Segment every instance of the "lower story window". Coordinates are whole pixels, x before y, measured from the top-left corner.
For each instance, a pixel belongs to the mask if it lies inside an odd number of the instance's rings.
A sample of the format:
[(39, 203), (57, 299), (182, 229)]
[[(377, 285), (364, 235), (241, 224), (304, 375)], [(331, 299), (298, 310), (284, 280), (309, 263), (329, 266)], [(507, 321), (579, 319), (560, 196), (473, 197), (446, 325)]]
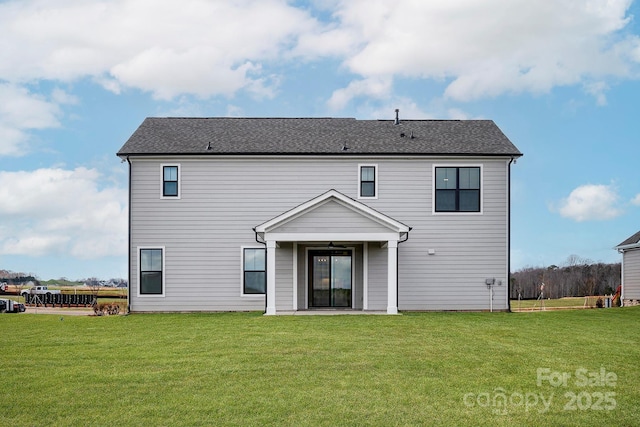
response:
[(245, 248), (243, 251), (243, 294), (265, 294), (266, 290), (266, 253), (265, 249), (259, 248)]
[(139, 291), (140, 295), (163, 295), (164, 292), (163, 287), (164, 256), (162, 248), (145, 248), (140, 250), (140, 286)]

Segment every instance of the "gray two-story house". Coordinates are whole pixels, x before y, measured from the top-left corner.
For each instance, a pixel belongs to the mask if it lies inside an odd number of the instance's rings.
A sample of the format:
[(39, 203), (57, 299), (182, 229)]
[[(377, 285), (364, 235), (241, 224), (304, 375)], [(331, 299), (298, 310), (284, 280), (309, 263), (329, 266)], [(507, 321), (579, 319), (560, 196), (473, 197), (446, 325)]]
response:
[(176, 311), (239, 311), (264, 310), (266, 314), (291, 313), (304, 310), (339, 310), (378, 311), (394, 314), (401, 310), (505, 310), (509, 309), (510, 227), (510, 167), (521, 153), (491, 120), (398, 120), (361, 120), (342, 118), (147, 118), (116, 154), (129, 163), (130, 181), (129, 258), (130, 308), (131, 312)]

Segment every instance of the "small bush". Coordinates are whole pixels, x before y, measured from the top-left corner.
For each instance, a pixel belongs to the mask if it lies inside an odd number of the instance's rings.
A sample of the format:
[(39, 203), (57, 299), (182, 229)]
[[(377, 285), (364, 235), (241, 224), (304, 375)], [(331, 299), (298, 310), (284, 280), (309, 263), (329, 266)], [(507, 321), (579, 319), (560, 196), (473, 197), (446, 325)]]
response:
[(118, 303), (100, 303), (95, 305), (94, 306), (94, 311), (95, 315), (100, 316), (107, 314), (110, 315), (117, 315), (120, 311), (120, 307)]

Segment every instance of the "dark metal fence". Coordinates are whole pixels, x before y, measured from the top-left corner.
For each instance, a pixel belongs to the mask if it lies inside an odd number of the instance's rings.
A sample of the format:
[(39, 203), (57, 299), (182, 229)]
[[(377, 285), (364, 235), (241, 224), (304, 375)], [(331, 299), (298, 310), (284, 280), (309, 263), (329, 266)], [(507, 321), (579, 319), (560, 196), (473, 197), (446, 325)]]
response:
[(29, 294), (24, 294), (25, 304), (41, 306), (48, 307), (46, 306), (57, 307), (55, 306), (64, 307), (72, 307), (70, 306), (79, 307), (81, 306), (86, 307), (92, 306), (96, 297), (96, 296), (89, 294), (47, 294), (43, 295)]

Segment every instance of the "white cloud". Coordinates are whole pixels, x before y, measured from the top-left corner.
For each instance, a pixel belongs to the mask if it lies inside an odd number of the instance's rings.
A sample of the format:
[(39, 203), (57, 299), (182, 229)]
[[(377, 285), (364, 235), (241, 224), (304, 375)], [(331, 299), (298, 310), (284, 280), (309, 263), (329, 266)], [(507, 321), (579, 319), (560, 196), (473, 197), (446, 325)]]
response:
[(318, 24), (306, 12), (292, 6), (283, 0), (222, 0), (214, 1), (192, 0), (156, 0), (152, 2), (125, 0), (90, 2), (63, 0), (49, 3), (36, 0), (0, 3), (0, 79), (15, 82), (25, 82), (42, 79), (68, 81), (89, 76), (109, 90), (118, 93), (124, 88), (131, 87), (151, 92), (157, 99), (170, 99), (180, 94), (192, 94), (202, 97), (217, 95), (230, 95), (241, 89), (264, 92), (265, 79), (260, 70), (260, 62), (278, 59), (295, 44), (298, 36)]
[(378, 119), (384, 119), (393, 120), (395, 117), (395, 108), (399, 108), (399, 117), (401, 121), (405, 119), (433, 119), (436, 115), (423, 111), (412, 99), (404, 97), (394, 97), (381, 103), (366, 103), (358, 106), (358, 116), (375, 120)]
[(328, 106), (334, 110), (339, 110), (344, 108), (351, 99), (362, 96), (378, 98), (383, 98), (387, 96), (391, 93), (392, 83), (391, 79), (387, 78), (369, 78), (367, 79), (353, 81), (345, 88), (337, 90), (334, 92), (328, 102)]
[(157, 99), (169, 100), (184, 94), (205, 98), (216, 95), (231, 97), (239, 90), (244, 90), (254, 98), (261, 99), (274, 97), (280, 80), (269, 71), (263, 72), (261, 61), (277, 60), (295, 41), (297, 36), (317, 24), (308, 14), (280, 0), (262, 0), (216, 1), (186, 0), (178, 3), (171, 0), (157, 0), (152, 3), (129, 0), (86, 2), (63, 0), (51, 2), (28, 0), (0, 3), (0, 157), (26, 155), (33, 135), (31, 131), (61, 126), (62, 106), (80, 103), (76, 96), (58, 87), (54, 88), (48, 98), (31, 93), (28, 86), (39, 81), (68, 82), (87, 77), (117, 95), (130, 87), (150, 92)]
[(634, 205), (640, 206), (640, 194), (639, 192), (631, 201), (631, 203)]
[(401, 0), (390, 2), (380, 0), (355, 0), (341, 3), (334, 13), (337, 28), (317, 35), (318, 41), (348, 39), (349, 54), (345, 55), (344, 65), (352, 72), (365, 78), (385, 76), (404, 76), (412, 78), (451, 79), (444, 95), (452, 100), (465, 101), (511, 93), (544, 93), (556, 86), (583, 84), (586, 92), (594, 95), (599, 104), (606, 102), (604, 95), (605, 85), (599, 82), (608, 77), (633, 77), (638, 75), (640, 39), (637, 35), (624, 35), (621, 31), (631, 19), (626, 15), (631, 0), (597, 0), (586, 2), (567, 0), (532, 2), (528, 0), (441, 1)]
[(592, 82), (590, 83), (586, 83), (583, 85), (586, 93), (593, 95), (596, 100), (597, 105), (602, 106), (607, 105), (607, 101), (605, 93), (610, 87), (604, 82)]
[(593, 220), (606, 220), (614, 218), (622, 214), (622, 209), (618, 207), (619, 201), (619, 197), (615, 188), (611, 185), (596, 185), (587, 184), (578, 187), (571, 192), (568, 198), (562, 200), (558, 207), (558, 212), (564, 217), (572, 219), (579, 222)]
[(0, 253), (5, 254), (40, 256), (54, 254), (63, 254), (82, 259), (98, 258), (105, 256), (127, 254), (127, 236), (127, 191), (116, 187), (100, 188), (100, 174), (94, 169), (88, 169), (80, 167), (73, 170), (55, 169), (41, 169), (33, 171), (0, 172), (0, 215)]
[[(23, 154), (27, 151), (27, 144), (29, 140), (29, 130), (53, 128), (60, 126), (59, 117), (61, 111), (57, 104), (49, 101), (38, 95), (30, 93), (27, 89), (12, 84), (0, 83), (0, 156), (15, 156)], [(63, 92), (57, 91), (55, 96), (60, 97)]]
[(236, 105), (230, 104), (228, 104), (226, 110), (226, 115), (230, 117), (240, 117), (244, 116), (244, 111), (242, 107)]
[(445, 118), (455, 120), (482, 119), (484, 117), (476, 116), (457, 108), (449, 108), (443, 103), (441, 99), (435, 99), (430, 102), (427, 109), (421, 108), (412, 98), (399, 96), (392, 96), (375, 102), (368, 102), (357, 105), (357, 117), (373, 119), (386, 119), (391, 120), (395, 118), (395, 108), (399, 108), (399, 116), (400, 120), (419, 120), (440, 119)]
[(450, 119), (459, 120), (467, 120), (469, 119), (469, 115), (465, 112), (462, 110), (454, 108), (448, 110), (448, 116)]
[(640, 63), (640, 37), (628, 31), (630, 0), (551, 1), (509, 0), (458, 1), (440, 0), (363, 0), (312, 2), (303, 6), (283, 0), (157, 0), (153, 2), (122, 0), (85, 2), (74, 0), (43, 1), (41, 0), (0, 2), (0, 79), (17, 85), (42, 80), (66, 82), (88, 77), (116, 94), (130, 88), (151, 92), (156, 99), (168, 100), (186, 94), (202, 98), (234, 95), (240, 90), (263, 99), (275, 96), (280, 79), (277, 74), (282, 63), (323, 58), (341, 61), (343, 68), (356, 77), (334, 92), (328, 103), (331, 109), (340, 109), (356, 97), (379, 99), (392, 96), (392, 85), (396, 78), (431, 79), (449, 83), (442, 96), (459, 102), (511, 93), (544, 93), (557, 86), (576, 85), (595, 97), (597, 104), (606, 104), (607, 79), (637, 77)]
[(51, 97), (53, 101), (57, 104), (62, 105), (66, 104), (69, 105), (76, 105), (80, 103), (79, 98), (59, 88), (55, 88), (52, 92)]

